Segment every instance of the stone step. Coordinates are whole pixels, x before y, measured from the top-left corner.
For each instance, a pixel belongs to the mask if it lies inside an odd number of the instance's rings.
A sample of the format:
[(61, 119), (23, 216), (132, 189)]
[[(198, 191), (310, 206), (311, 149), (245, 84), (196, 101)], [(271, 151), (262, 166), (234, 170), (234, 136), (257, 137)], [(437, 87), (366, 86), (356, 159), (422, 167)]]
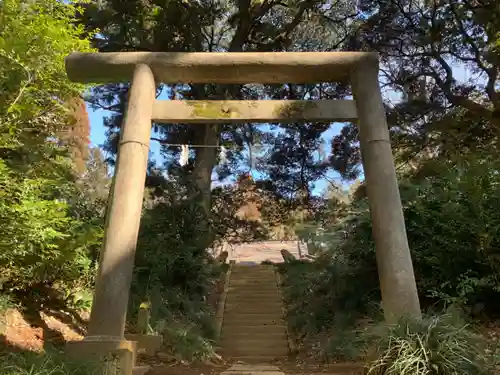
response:
[(229, 285), (245, 286), (254, 286), (258, 285), (263, 286), (272, 286), (277, 287), (278, 283), (276, 278), (268, 278), (264, 279), (257, 277), (255, 278), (231, 278), (229, 282)]
[(249, 275), (260, 275), (265, 274), (274, 275), (276, 271), (275, 267), (273, 266), (268, 267), (250, 266), (246, 266), (236, 265), (231, 268), (233, 274), (233, 271), (235, 275), (239, 274), (244, 275), (242, 274)]
[(279, 296), (279, 291), (277, 287), (267, 288), (264, 285), (261, 289), (259, 286), (253, 286), (245, 287), (229, 285), (228, 288), (228, 293), (232, 293), (238, 295), (243, 295), (264, 296)]
[(286, 334), (287, 330), (285, 324), (277, 325), (262, 325), (248, 324), (244, 326), (233, 325), (233, 326), (223, 324), (221, 331), (221, 337), (225, 335), (230, 336), (242, 334), (243, 335), (250, 335), (254, 334), (256, 335), (267, 334), (271, 335), (278, 334)]
[(238, 279), (259, 280), (259, 278), (262, 278), (262, 280), (268, 281), (277, 279), (277, 274), (275, 271), (255, 272), (241, 271), (233, 272), (232, 270), (231, 275), (231, 279), (235, 278)]
[(272, 349), (278, 347), (288, 347), (288, 342), (286, 337), (281, 336), (274, 336), (274, 338), (268, 337), (267, 339), (257, 338), (246, 338), (245, 336), (241, 337), (222, 337), (220, 341), (220, 347), (235, 348), (263, 348), (261, 349), (267, 348)]
[(277, 275), (273, 272), (265, 273), (235, 273), (231, 272), (230, 281), (237, 280), (242, 280), (257, 281), (272, 282), (276, 280), (277, 279)]
[(231, 278), (229, 282), (229, 285), (245, 286), (254, 286), (252, 287), (260, 286), (277, 287), (278, 285), (277, 279), (273, 278), (265, 279), (264, 280), (260, 278)]
[(255, 289), (253, 290), (243, 290), (239, 288), (233, 287), (228, 287), (228, 293), (227, 297), (230, 298), (235, 297), (239, 298), (242, 297), (266, 299), (267, 298), (272, 298), (277, 299), (278, 297), (281, 301), (281, 293), (277, 290), (271, 290), (265, 291), (267, 290), (260, 291)]
[(219, 352), (226, 358), (244, 358), (251, 361), (269, 362), (276, 358), (285, 358), (288, 354), (288, 345), (285, 322), (283, 321), (282, 304), (280, 293), (277, 284), (277, 277), (273, 266), (253, 266), (233, 265), (228, 290), (219, 344), (220, 348)]
[(266, 281), (274, 280), (278, 277), (274, 271), (258, 272), (253, 272), (243, 271), (233, 272), (232, 270), (231, 275), (231, 279), (235, 278), (238, 279), (259, 280), (257, 279), (261, 278)]
[(277, 285), (277, 280), (278, 279), (274, 278), (268, 280), (264, 280), (257, 278), (252, 279), (240, 278), (232, 278), (229, 283), (230, 285), (247, 286), (254, 286), (258, 285), (263, 286), (272, 286), (276, 287)]
[(237, 370), (232, 370), (231, 368), (221, 373), (221, 375), (284, 375), (286, 374), (278, 369), (280, 368), (278, 368), (274, 371), (266, 370), (252, 369), (252, 368)]
[(236, 332), (241, 332), (248, 335), (260, 328), (262, 330), (266, 329), (270, 330), (275, 327), (283, 327), (280, 329), (274, 330), (275, 333), (279, 332), (285, 334), (287, 332), (281, 321), (277, 321), (276, 323), (254, 323), (253, 325), (249, 325), (245, 322), (240, 322), (234, 321), (236, 322), (231, 322), (227, 323), (225, 327), (225, 335), (232, 335)]
[(237, 322), (238, 323), (248, 323), (250, 322), (256, 325), (264, 323), (268, 323), (283, 322), (283, 316), (280, 312), (276, 313), (263, 314), (261, 313), (249, 313), (233, 312), (224, 314), (223, 319), (223, 324), (229, 324)]
[(281, 302), (281, 296), (278, 294), (266, 294), (262, 295), (246, 294), (240, 294), (236, 292), (231, 293), (233, 294), (229, 293), (226, 300), (226, 303), (251, 304), (265, 304), (270, 303), (268, 304), (274, 303)]
[(262, 273), (274, 274), (275, 272), (275, 267), (273, 266), (252, 266), (238, 265), (239, 264), (232, 266), (232, 270), (236, 273), (243, 274), (264, 274)]
[(265, 364), (272, 363), (277, 360), (282, 360), (286, 359), (286, 356), (279, 356), (277, 357), (265, 355), (256, 355), (252, 356), (246, 355), (248, 356), (233, 356), (229, 359), (236, 362), (241, 362), (241, 364), (245, 364), (245, 363), (262, 365)]
[(152, 366), (146, 365), (143, 366), (134, 366), (132, 369), (132, 375), (144, 375), (150, 371)]
[(276, 299), (282, 299), (278, 290), (268, 290), (246, 289), (242, 288), (228, 287), (228, 297), (232, 297), (239, 298), (243, 297), (258, 298), (271, 299), (269, 298)]
[(282, 305), (277, 299), (257, 300), (251, 300), (243, 298), (232, 298), (231, 300), (226, 302), (226, 310), (232, 309), (240, 311), (244, 313), (248, 311), (254, 313), (260, 311), (261, 308), (263, 313), (266, 310), (273, 309), (282, 311)]
[(234, 364), (228, 369), (221, 373), (221, 375), (245, 375), (260, 374), (265, 373), (265, 375), (274, 375), (283, 374), (280, 369), (276, 366), (272, 365), (258, 365)]
[[(225, 311), (238, 311), (242, 313), (248, 312), (251, 313), (257, 313), (260, 311), (265, 314), (268, 310), (274, 311), (282, 311), (282, 304), (275, 300), (269, 300), (251, 301), (243, 299), (233, 299), (230, 301), (226, 302), (226, 306)], [(262, 306), (257, 306), (260, 304)]]
[[(251, 333), (258, 328), (267, 329), (272, 329), (273, 327), (284, 327), (283, 321), (277, 320), (274, 322), (252, 322), (253, 324), (249, 326), (249, 322), (233, 321), (227, 322), (225, 327), (226, 333), (230, 332), (234, 333), (235, 330), (238, 331), (250, 334)], [(283, 330), (277, 330), (274, 332), (285, 332), (287, 331), (283, 328)]]
[(253, 325), (284, 325), (284, 320), (282, 314), (272, 314), (261, 316), (255, 314), (254, 318), (246, 316), (242, 319), (239, 314), (235, 313), (231, 314), (227, 314), (223, 319), (223, 324), (228, 325), (239, 326), (243, 326), (248, 324)]
[(256, 309), (249, 309), (233, 308), (229, 308), (224, 311), (225, 316), (227, 316), (231, 317), (238, 316), (241, 314), (245, 314), (264, 315), (278, 317), (283, 318), (284, 314), (281, 309), (277, 308), (272, 308), (266, 309), (262, 308)]
[(267, 300), (262, 301), (256, 304), (255, 301), (242, 298), (233, 298), (233, 296), (230, 297), (228, 296), (225, 303), (225, 309), (232, 308), (236, 308), (241, 309), (245, 312), (245, 309), (258, 309), (263, 307), (267, 308), (271, 308), (281, 309), (283, 305), (281, 298), (275, 298)]
[(363, 363), (334, 363), (336, 364), (331, 364), (320, 367), (316, 366), (312, 368), (300, 368), (293, 371), (288, 371), (285, 367), (284, 372), (290, 374), (300, 373), (302, 375), (363, 375), (366, 373)]
[(232, 311), (228, 311), (224, 316), (224, 321), (227, 316), (232, 317), (238, 317), (242, 320), (247, 320), (251, 321), (254, 319), (264, 320), (267, 319), (274, 319), (277, 317), (283, 317), (281, 310), (277, 310), (269, 312), (255, 311), (257, 312), (242, 311), (234, 310)]
[(265, 293), (273, 292), (277, 292), (278, 288), (278, 284), (243, 284), (233, 283), (229, 283), (228, 287), (230, 291), (231, 290), (241, 290), (246, 292)]
[(228, 306), (232, 306), (236, 305), (246, 307), (250, 307), (253, 305), (255, 306), (261, 304), (259, 305), (266, 306), (281, 306), (283, 305), (279, 304), (280, 300), (277, 298), (265, 298), (259, 299), (251, 298), (247, 298), (244, 296), (238, 296), (232, 298), (226, 302)]
[(287, 356), (289, 351), (287, 346), (276, 347), (272, 348), (254, 347), (238, 347), (232, 346), (230, 347), (224, 348), (220, 351), (223, 357), (246, 356), (264, 356), (279, 357), (283, 357)]
[(246, 268), (265, 269), (271, 269), (272, 264), (263, 264), (261, 263), (267, 259), (265, 258), (274, 257), (274, 255), (272, 254), (265, 254), (262, 256), (263, 254), (256, 254), (258, 255), (253, 258), (255, 259), (251, 259), (250, 260), (251, 256), (245, 255), (235, 257), (236, 263), (236, 265), (242, 267), (240, 268), (248, 267)]
[(257, 333), (253, 332), (247, 332), (243, 331), (235, 332), (230, 335), (225, 335), (223, 332), (220, 337), (220, 342), (222, 342), (232, 338), (237, 341), (240, 340), (268, 340), (266, 339), (273, 340), (287, 340), (287, 333), (283, 330), (279, 332), (268, 333), (270, 332), (261, 332)]
[(270, 265), (264, 264), (237, 264), (233, 266), (238, 269), (254, 269), (263, 270), (268, 269), (272, 269), (274, 268)]
[(245, 296), (232, 296), (231, 300), (226, 300), (226, 304), (230, 306), (239, 305), (237, 306), (250, 307), (253, 305), (255, 308), (259, 305), (264, 306), (283, 306), (278, 302), (280, 302), (280, 298), (272, 298), (268, 297), (259, 299), (255, 298), (248, 298)]
[(243, 304), (234, 303), (230, 304), (225, 304), (225, 314), (238, 313), (261, 313), (265, 314), (274, 313), (282, 315), (283, 313), (282, 306), (279, 304), (265, 304), (261, 306), (257, 306), (249, 304)]
[(231, 276), (240, 277), (255, 277), (260, 276), (272, 278), (277, 276), (276, 271), (274, 268), (265, 269), (251, 268), (243, 269), (245, 268), (238, 268), (232, 267), (231, 270)]
[(363, 367), (359, 367), (351, 366), (352, 367), (348, 367), (336, 369), (330, 369), (330, 367), (327, 371), (323, 372), (316, 372), (301, 371), (301, 375), (365, 375), (366, 373), (365, 369)]
[(231, 283), (228, 285), (228, 289), (231, 290), (239, 291), (247, 293), (250, 292), (258, 294), (273, 293), (277, 293), (278, 291), (278, 286), (275, 284), (243, 284), (239, 285), (236, 283)]
[(234, 371), (246, 371), (250, 370), (253, 371), (268, 372), (281, 371), (280, 368), (274, 365), (267, 365), (269, 364), (261, 365), (257, 365), (233, 364), (230, 368), (223, 372), (222, 374), (226, 373), (230, 373)]
[[(226, 332), (221, 335), (218, 342), (217, 347), (223, 349), (228, 347), (232, 347), (232, 344), (228, 344), (234, 337), (237, 342), (243, 342), (243, 340), (257, 340), (261, 339), (262, 335), (252, 335), (252, 331), (246, 330), (226, 330)], [(279, 336), (278, 334), (272, 335), (277, 339), (282, 340), (283, 346), (288, 346), (288, 341), (286, 338), (286, 331), (281, 329)]]

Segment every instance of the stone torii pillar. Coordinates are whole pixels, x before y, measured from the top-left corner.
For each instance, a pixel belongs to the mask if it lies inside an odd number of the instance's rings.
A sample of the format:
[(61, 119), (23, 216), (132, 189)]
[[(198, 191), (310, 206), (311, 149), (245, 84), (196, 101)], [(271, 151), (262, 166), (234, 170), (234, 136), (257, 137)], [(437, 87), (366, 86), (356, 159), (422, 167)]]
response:
[(396, 322), (402, 315), (420, 316), (420, 307), (405, 226), (399, 190), (391, 147), (389, 133), (378, 78), (378, 58), (370, 57), (359, 62), (351, 74), (351, 81), (357, 109), (357, 115), (359, 123), (359, 137), (363, 162), (366, 185), (372, 222), (372, 230), (376, 246), (376, 255), (384, 313), (387, 322)]
[(139, 64), (135, 69), (119, 143), (116, 169), (110, 197), (105, 228), (104, 244), (100, 256), (99, 267), (88, 332), (88, 337), (106, 337), (110, 339), (123, 340), (127, 309), (142, 208), (151, 133), (151, 123), (153, 106), (156, 94), (156, 86), (154, 77), (150, 68), (144, 64)]
[[(378, 54), (361, 52), (334, 52), (200, 53), (170, 53), (126, 52), (122, 53), (74, 53), (66, 58), (66, 70), (71, 81), (87, 83), (103, 83), (133, 81), (119, 148), (118, 161), (112, 190), (88, 336), (85, 342), (123, 342), (126, 313), (143, 196), (150, 133), (151, 121), (167, 123), (222, 123), (319, 121), (358, 121), (362, 154), (373, 228), (384, 312), (387, 320), (393, 322), (403, 315), (420, 316), (420, 308), (406, 232), (388, 131), (378, 79)], [(155, 100), (155, 80), (166, 84), (185, 83), (237, 84), (260, 83), (267, 84), (351, 81), (355, 100), (286, 101), (274, 100), (252, 101), (169, 101)]]
[(70, 342), (68, 348), (71, 354), (86, 357), (103, 357), (112, 354), (118, 357), (118, 369), (115, 368), (116, 360), (111, 361), (112, 370), (125, 375), (130, 375), (135, 362), (136, 342), (125, 340), (124, 335), (128, 302), (141, 215), (150, 142), (152, 111), (156, 93), (156, 86), (153, 72), (146, 64), (138, 64), (134, 69), (128, 104), (121, 132), (114, 178), (110, 192), (103, 245), (100, 255), (96, 284), (87, 336), (80, 342)]

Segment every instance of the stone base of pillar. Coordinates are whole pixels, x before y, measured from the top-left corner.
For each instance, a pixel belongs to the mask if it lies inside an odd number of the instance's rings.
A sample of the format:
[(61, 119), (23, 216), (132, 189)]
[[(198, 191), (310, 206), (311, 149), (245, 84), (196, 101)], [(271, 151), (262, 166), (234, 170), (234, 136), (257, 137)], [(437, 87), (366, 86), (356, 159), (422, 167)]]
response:
[(136, 359), (137, 347), (137, 342), (110, 338), (92, 337), (87, 337), (80, 341), (71, 341), (66, 344), (66, 352), (69, 356), (83, 360), (94, 361), (102, 365), (102, 373), (108, 375), (132, 375)]
[(137, 342), (137, 353), (143, 353), (149, 356), (153, 356), (161, 349), (162, 343), (162, 336), (158, 335), (136, 334), (125, 334), (126, 339), (133, 342)]

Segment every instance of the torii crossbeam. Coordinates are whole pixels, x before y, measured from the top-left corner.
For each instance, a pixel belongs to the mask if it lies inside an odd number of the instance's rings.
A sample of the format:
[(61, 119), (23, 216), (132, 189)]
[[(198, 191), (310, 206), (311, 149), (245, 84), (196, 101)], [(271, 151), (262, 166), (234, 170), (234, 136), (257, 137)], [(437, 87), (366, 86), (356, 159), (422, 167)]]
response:
[[(387, 320), (393, 322), (403, 315), (420, 316), (420, 308), (407, 238), (387, 123), (378, 80), (378, 54), (359, 52), (171, 53), (126, 52), (122, 53), (73, 53), (66, 58), (66, 67), (69, 78), (73, 81), (89, 83), (132, 82), (126, 115), (123, 124), (114, 181), (110, 197), (107, 222), (87, 340), (123, 340), (126, 315), (142, 206), (152, 121), (168, 123), (220, 123), (318, 121), (357, 121), (367, 190), (373, 227), (383, 306)], [(315, 83), (336, 81), (352, 83), (354, 100), (346, 101), (161, 101), (155, 99), (156, 86), (161, 83), (269, 84), (286, 83)]]

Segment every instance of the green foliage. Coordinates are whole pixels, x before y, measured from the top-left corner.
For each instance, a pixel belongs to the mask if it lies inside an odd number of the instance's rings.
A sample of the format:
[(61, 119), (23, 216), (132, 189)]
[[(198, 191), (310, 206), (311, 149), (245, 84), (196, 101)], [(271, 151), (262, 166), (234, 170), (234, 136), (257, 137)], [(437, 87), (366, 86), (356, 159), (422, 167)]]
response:
[[(418, 289), (424, 309), (439, 308), (454, 305), (474, 318), (495, 317), (500, 313), (498, 301), (500, 291), (498, 245), (500, 222), (497, 207), (500, 180), (498, 160), (485, 154), (468, 155), (452, 156), (445, 162), (436, 160), (425, 163), (416, 178), (406, 178), (400, 186), (403, 203), (408, 238), (413, 259)], [(285, 284), (284, 295), (288, 305), (289, 320), (293, 329), (310, 350), (326, 360), (351, 359), (359, 346), (359, 337), (353, 334), (367, 316), (376, 321), (380, 318), (379, 306), (380, 295), (374, 245), (371, 232), (371, 222), (365, 199), (347, 201), (334, 197), (326, 207), (324, 226), (308, 226), (305, 238), (316, 244), (317, 258), (309, 264), (293, 264), (282, 266)]]
[(15, 175), (7, 169), (6, 165), (0, 159), (0, 194), (3, 198), (0, 202), (0, 264), (3, 270), (2, 279), (9, 285), (10, 289), (25, 288), (36, 283), (52, 282), (56, 279), (73, 280), (88, 272), (90, 268), (90, 260), (87, 256), (85, 243), (82, 233), (85, 229), (82, 223), (70, 217), (67, 212), (68, 208), (67, 204), (60, 200), (51, 198), (55, 188), (52, 181), (44, 179), (17, 179)]
[(353, 265), (342, 259), (333, 260), (327, 256), (323, 256), (313, 262), (294, 262), (280, 266), (283, 274), (283, 294), (288, 306), (287, 308), (290, 327), (297, 334), (302, 337), (315, 336), (322, 332), (331, 330), (337, 324), (352, 325), (356, 319), (377, 309), (375, 301), (378, 297), (377, 293), (369, 294), (370, 289), (365, 286), (366, 278), (360, 279), (358, 269)]
[(499, 306), (494, 301), (500, 292), (500, 264), (498, 248), (499, 243), (500, 217), (496, 205), (500, 197), (498, 188), (500, 183), (498, 172), (499, 165), (496, 159), (480, 155), (443, 164), (434, 177), (429, 177), (413, 191), (409, 191), (405, 211), (411, 248), (413, 252), (419, 287), (423, 295), (444, 300), (448, 303), (458, 303), (470, 308), (484, 303), (490, 311), (498, 311)]
[(371, 351), (370, 355), (376, 358), (368, 365), (369, 369), (368, 374), (405, 375), (427, 375), (432, 374), (446, 375), (451, 374), (455, 375), (494, 374), (494, 358), (488, 350), (488, 343), (481, 337), (470, 331), (462, 320), (457, 318), (456, 314), (446, 314), (439, 316), (430, 316), (420, 320), (403, 319), (397, 324), (393, 326), (374, 326), (363, 335)]
[(380, 319), (378, 303), (379, 296), (376, 287), (370, 287), (366, 283), (367, 277), (360, 278), (361, 270), (345, 259), (334, 259), (328, 254), (323, 254), (312, 262), (299, 261), (281, 264), (278, 268), (283, 276), (282, 292), (287, 308), (287, 315), (288, 325), (296, 338), (307, 352), (318, 360), (328, 362), (343, 360), (354, 360), (358, 358), (360, 351), (360, 340), (356, 331), (357, 324), (367, 315)]
[(0, 8), (0, 54), (0, 80), (2, 84), (0, 95), (0, 126), (3, 136), (0, 142), (0, 147), (15, 150), (30, 148), (32, 153), (44, 151), (46, 138), (56, 136), (57, 131), (65, 126), (67, 110), (65, 106), (67, 100), (79, 94), (85, 87), (70, 82), (65, 74), (64, 59), (71, 51), (91, 51), (87, 38), (83, 38), (83, 27), (72, 24), (78, 10), (71, 2), (62, 3), (56, 0), (48, 0), (28, 3), (16, 0), (5, 0)]
[[(33, 2), (6, 0), (0, 6), (0, 79), (2, 85), (0, 92), (0, 201), (0, 266), (2, 270), (0, 285), (4, 291), (10, 292), (29, 289), (36, 285), (52, 285), (57, 282), (61, 293), (68, 295), (75, 286), (82, 290), (92, 283), (92, 266), (102, 234), (102, 217), (95, 208), (83, 210), (81, 201), (89, 200), (75, 180), (71, 158), (68, 150), (61, 140), (61, 136), (70, 125), (68, 102), (83, 90), (84, 86), (70, 82), (65, 73), (64, 58), (72, 51), (91, 51), (89, 41), (85, 37), (83, 27), (73, 24), (79, 9), (73, 3), (48, 0)], [(79, 205), (75, 204), (75, 196), (79, 196)]]
[(0, 294), (0, 315), (2, 315), (4, 313), (9, 309), (15, 307), (15, 304), (12, 299), (9, 295)]
[[(459, 305), (471, 312), (482, 310), (491, 314), (500, 312), (497, 302), (500, 290), (498, 242), (500, 225), (500, 217), (496, 207), (500, 197), (498, 188), (500, 181), (498, 171), (500, 166), (495, 158), (477, 154), (450, 158), (446, 162), (432, 161), (421, 167), (427, 171), (427, 176), (416, 180), (407, 179), (400, 186), (408, 238), (413, 260), (418, 288), (424, 306), (438, 302)], [(337, 220), (332, 225), (333, 230), (319, 233), (314, 240), (326, 242), (326, 255), (334, 263), (344, 263), (348, 274), (353, 275), (353, 281), (366, 297), (377, 295), (378, 281), (374, 247), (371, 231), (371, 222), (365, 200), (351, 202), (349, 210), (339, 211), (339, 205), (333, 207)]]
[[(401, 185), (401, 190), (408, 238), (413, 258), (418, 287), (421, 297), (426, 304), (441, 300), (448, 304), (458, 304), (472, 311), (483, 307), (491, 313), (500, 312), (499, 307), (496, 303), (500, 290), (498, 247), (498, 231), (500, 227), (500, 217), (497, 210), (499, 178), (498, 172), (499, 164), (495, 159), (482, 155), (474, 155), (465, 157), (451, 158), (445, 163), (434, 161), (432, 174), (416, 182), (409, 181)], [(374, 245), (371, 236), (371, 226), (368, 216), (363, 216), (350, 223), (351, 229), (350, 236), (341, 250), (357, 263), (367, 270), (369, 266), (375, 271)]]
[(17, 353), (0, 352), (0, 374), (5, 375), (96, 375), (100, 373), (95, 365), (87, 363), (79, 362), (66, 358), (60, 354), (53, 352), (40, 354), (31, 352)]
[(190, 361), (195, 360), (203, 360), (210, 359), (215, 353), (215, 351), (212, 340), (206, 338), (206, 334), (197, 324), (189, 321), (189, 319), (183, 318), (185, 319), (174, 321), (170, 320), (170, 321), (163, 323), (158, 326), (158, 330), (162, 333), (165, 347), (169, 351), (174, 354), (177, 358), (186, 359)]
[(217, 282), (225, 268), (212, 261), (206, 250), (211, 244), (214, 237), (212, 229), (205, 233), (202, 229), (202, 223), (206, 221), (206, 215), (202, 207), (193, 200), (185, 198), (183, 188), (175, 181), (164, 181), (161, 188), (150, 207), (145, 209), (141, 223), (130, 302), (130, 319), (133, 324), (140, 305), (145, 299), (151, 302), (151, 325), (153, 329), (164, 336), (165, 349), (171, 351), (176, 357), (190, 360), (211, 357), (214, 353), (212, 340), (215, 336), (214, 312), (207, 303), (207, 299), (214, 289)]

